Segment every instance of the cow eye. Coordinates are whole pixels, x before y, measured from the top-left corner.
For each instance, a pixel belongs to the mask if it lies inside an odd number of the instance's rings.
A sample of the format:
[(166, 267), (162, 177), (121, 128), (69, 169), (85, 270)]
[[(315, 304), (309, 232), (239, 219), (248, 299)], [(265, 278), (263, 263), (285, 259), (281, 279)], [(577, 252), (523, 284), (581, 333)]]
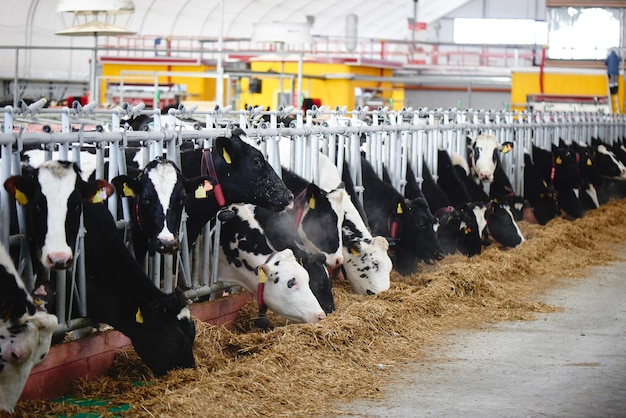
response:
[(291, 278), (287, 283), (287, 287), (291, 289), (293, 287), (296, 285), (296, 280), (295, 278)]
[(261, 158), (257, 157), (253, 160), (253, 164), (256, 166), (260, 166), (262, 165), (262, 161)]

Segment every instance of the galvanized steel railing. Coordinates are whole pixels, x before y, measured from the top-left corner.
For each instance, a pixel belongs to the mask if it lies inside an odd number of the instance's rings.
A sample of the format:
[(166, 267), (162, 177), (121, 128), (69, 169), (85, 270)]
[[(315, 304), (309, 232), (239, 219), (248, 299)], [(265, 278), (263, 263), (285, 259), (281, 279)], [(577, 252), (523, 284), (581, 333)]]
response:
[[(312, 182), (319, 182), (318, 149), (335, 161), (346, 160), (358, 193), (363, 191), (360, 173), (360, 157), (363, 152), (381, 177), (384, 166), (387, 170), (395, 187), (402, 192), (405, 186), (406, 168), (409, 164), (421, 184), (424, 162), (437, 179), (437, 153), (440, 148), (466, 157), (466, 136), (474, 137), (480, 132), (493, 132), (500, 142), (509, 141), (515, 143), (514, 152), (502, 156), (503, 166), (518, 194), (523, 190), (524, 148), (530, 149), (532, 143), (546, 149), (561, 138), (569, 142), (589, 143), (593, 136), (610, 143), (626, 135), (626, 120), (625, 116), (588, 113), (525, 113), (480, 110), (404, 109), (400, 111), (360, 108), (354, 110), (315, 108), (303, 114), (293, 109), (270, 111), (254, 108), (239, 111), (223, 108), (201, 112), (182, 107), (170, 110), (168, 115), (144, 109), (143, 105), (122, 107), (110, 110), (97, 109), (93, 106), (53, 109), (44, 108), (44, 101), (27, 106), (5, 107), (3, 114), (3, 128), (0, 134), (0, 179), (2, 183), (10, 176), (21, 172), (20, 153), (25, 147), (42, 146), (48, 159), (52, 158), (54, 148), (58, 149), (58, 158), (81, 163), (81, 146), (90, 145), (96, 149), (96, 177), (110, 179), (126, 172), (125, 148), (129, 146), (144, 147), (144, 164), (165, 151), (169, 159), (180, 165), (180, 146), (183, 141), (193, 141), (197, 147), (210, 147), (214, 138), (229, 134), (234, 125), (244, 128), (251, 140), (255, 141), (280, 175), (280, 141), (289, 143), (289, 167)], [(177, 255), (157, 255), (150, 257), (145, 268), (154, 283), (166, 292), (171, 292), (176, 285), (182, 285), (190, 299), (213, 297), (227, 285), (218, 282), (217, 261), (220, 223), (214, 221), (207, 225), (194, 248), (190, 249), (186, 236), (186, 226), (184, 215), (181, 230), (181, 252)], [(62, 332), (82, 326), (87, 315), (83, 231), (81, 227), (77, 244), (74, 268), (66, 272), (56, 272), (58, 314)], [(18, 270), (32, 290), (34, 284), (33, 271), (27, 244), (22, 208), (17, 208), (19, 233), (9, 237), (10, 213), (8, 194), (2, 187), (0, 193), (0, 242), (19, 248)], [(117, 201), (112, 197), (108, 208), (117, 220), (120, 230), (128, 229), (131, 214), (127, 202), (117, 215)], [(149, 131), (132, 131), (126, 120), (139, 115), (149, 115), (155, 117)], [(41, 132), (30, 132), (32, 127), (44, 124), (55, 124)], [(105, 151), (109, 149), (109, 168), (105, 173)], [(198, 123), (181, 122), (181, 118), (195, 118)], [(86, 129), (100, 124), (108, 129)], [(68, 279), (71, 285), (69, 295), (65, 291)], [(71, 312), (75, 304), (79, 312)]]

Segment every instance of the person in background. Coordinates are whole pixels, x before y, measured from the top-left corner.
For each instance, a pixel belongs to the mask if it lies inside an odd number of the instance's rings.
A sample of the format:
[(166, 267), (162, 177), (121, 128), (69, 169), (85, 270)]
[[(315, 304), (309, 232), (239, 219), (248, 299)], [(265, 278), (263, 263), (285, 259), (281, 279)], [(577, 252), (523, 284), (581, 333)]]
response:
[(607, 68), (607, 70), (609, 81), (609, 87), (611, 95), (617, 94), (618, 90), (618, 82), (619, 70), (620, 58), (615, 49), (611, 49), (609, 54), (605, 60), (605, 64)]

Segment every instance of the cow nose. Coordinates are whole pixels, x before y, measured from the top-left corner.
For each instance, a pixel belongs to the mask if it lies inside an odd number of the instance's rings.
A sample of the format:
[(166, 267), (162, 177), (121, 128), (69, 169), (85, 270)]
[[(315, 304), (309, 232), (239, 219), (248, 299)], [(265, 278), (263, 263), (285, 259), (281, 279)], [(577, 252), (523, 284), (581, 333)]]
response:
[(375, 295), (375, 292), (372, 291), (368, 289), (366, 291), (367, 295)]
[(435, 255), (435, 259), (438, 260), (442, 260), (444, 257), (444, 253), (442, 252), (436, 252)]
[(293, 209), (295, 205), (294, 201), (294, 197), (293, 193), (290, 192), (288, 196), (288, 203), (284, 209), (291, 210)]
[(316, 316), (316, 318), (317, 322), (318, 322), (326, 318), (326, 316), (325, 312), (321, 311), (323, 312), (318, 313)]
[(159, 239), (158, 242), (157, 247), (157, 251), (161, 253), (173, 253), (178, 251), (180, 246), (179, 240), (175, 239)]
[(49, 269), (61, 270), (66, 269), (70, 267), (73, 259), (72, 254), (65, 252), (53, 252), (48, 254), (46, 259)]

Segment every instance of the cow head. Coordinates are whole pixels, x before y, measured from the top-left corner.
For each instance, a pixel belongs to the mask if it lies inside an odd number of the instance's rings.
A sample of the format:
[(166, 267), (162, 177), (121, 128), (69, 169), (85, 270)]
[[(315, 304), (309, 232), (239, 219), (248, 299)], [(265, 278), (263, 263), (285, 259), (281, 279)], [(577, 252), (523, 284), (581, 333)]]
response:
[(487, 204), (485, 214), (485, 218), (487, 225), (488, 232), (497, 242), (506, 247), (517, 247), (524, 242), (524, 238), (508, 206), (495, 199)]
[(111, 180), (120, 196), (133, 198), (134, 203), (135, 220), (142, 233), (146, 236), (150, 252), (171, 253), (178, 251), (179, 247), (179, 232), (183, 207), (188, 193), (194, 196), (199, 188), (201, 197), (206, 197), (206, 193), (213, 188), (207, 176), (202, 176), (191, 179), (186, 179), (174, 162), (159, 158), (148, 163), (138, 176), (134, 178), (124, 175), (118, 176)]
[(328, 191), (323, 190), (313, 183), (309, 183), (301, 200), (293, 210), (298, 228), (298, 233), (304, 244), (311, 252), (318, 252), (326, 254), (326, 263), (329, 268), (335, 268), (343, 264), (344, 260), (342, 252), (341, 227), (344, 217), (344, 211), (342, 203), (347, 194), (343, 188), (335, 189)]
[(65, 269), (71, 267), (78, 230), (83, 200), (100, 203), (107, 199), (114, 191), (113, 185), (103, 180), (85, 181), (80, 177), (80, 170), (76, 164), (65, 161), (47, 161), (27, 175), (10, 177), (4, 182), (4, 187), (19, 204), (27, 207), (29, 238), (38, 259), (46, 269)]
[(195, 368), (195, 360), (193, 354), (193, 345), (195, 337), (195, 326), (191, 317), (187, 302), (181, 290), (177, 288), (174, 293), (150, 301), (146, 300), (135, 308), (134, 316), (136, 324), (132, 339), (133, 346), (137, 353), (155, 375), (160, 376), (175, 368)]
[[(435, 259), (442, 259), (443, 253), (437, 235), (435, 228), (436, 220), (432, 214), (428, 205), (424, 198), (417, 198), (412, 200), (404, 199), (396, 201), (396, 208), (394, 212), (390, 217), (391, 233), (391, 239), (395, 242), (395, 246), (402, 247), (406, 249), (415, 256), (429, 264), (433, 263)], [(395, 231), (393, 226), (396, 222)]]
[(524, 197), (528, 200), (533, 212), (533, 216), (539, 224), (545, 225), (549, 221), (555, 217), (557, 212), (557, 194), (555, 189), (549, 185), (540, 173), (538, 169), (535, 165), (529, 152), (525, 149), (524, 158)]
[(57, 317), (38, 309), (18, 275), (13, 264), (4, 248), (0, 246), (0, 411), (12, 412), (15, 405), (23, 389), (31, 369), (44, 359), (50, 348), (52, 336), (58, 325)]
[(481, 240), (475, 214), (471, 203), (467, 203), (456, 209), (450, 206), (441, 208), (435, 212), (435, 216), (438, 220), (438, 225), (437, 232), (443, 251), (447, 254), (451, 254), (458, 250), (460, 253), (470, 257), (480, 253), (482, 249)]
[(329, 314), (335, 311), (334, 297), (332, 291), (332, 284), (326, 264), (326, 258), (324, 254), (320, 253), (309, 253), (308, 251), (298, 250), (296, 254), (297, 259), (307, 272), (309, 276), (309, 286), (315, 297), (326, 314)]
[(570, 146), (569, 146), (562, 141), (558, 145), (552, 144), (552, 164), (555, 170), (554, 179), (554, 185), (557, 190), (562, 190), (566, 188), (580, 188), (582, 184), (582, 179), (579, 171), (576, 154), (575, 153)]
[(495, 135), (491, 134), (483, 133), (474, 138), (467, 138), (467, 158), (472, 171), (472, 175), (481, 182), (490, 183), (494, 180), (494, 173), (499, 162), (498, 152), (509, 152), (513, 148), (513, 143), (509, 142), (499, 144)]
[(593, 137), (592, 142), (593, 155), (602, 176), (621, 180), (626, 180), (626, 167), (607, 146), (602, 140)]
[(262, 294), (256, 296), (261, 297), (267, 307), (278, 314), (296, 322), (315, 323), (325, 318), (325, 313), (309, 287), (309, 276), (306, 270), (298, 263), (291, 249), (286, 249), (274, 253), (262, 264), (258, 268), (259, 282), (263, 281)]
[(389, 244), (385, 237), (376, 236), (370, 239), (368, 238), (356, 238), (350, 241), (344, 242), (343, 250), (345, 274), (353, 289), (356, 293), (366, 295), (371, 295), (379, 293), (389, 289), (390, 283), (390, 273), (393, 267), (392, 262), (388, 254)]
[(293, 194), (285, 185), (260, 151), (242, 140), (246, 135), (244, 131), (238, 128), (233, 130), (230, 138), (224, 137), (217, 138), (210, 156), (214, 170), (224, 195), (226, 203), (236, 203), (240, 202), (251, 203), (275, 211), (283, 210), (293, 203)]
[(585, 144), (581, 144), (574, 142), (570, 145), (575, 153), (579, 171), (583, 179), (588, 183), (598, 187), (602, 182), (602, 177), (599, 166), (596, 164), (592, 149)]

